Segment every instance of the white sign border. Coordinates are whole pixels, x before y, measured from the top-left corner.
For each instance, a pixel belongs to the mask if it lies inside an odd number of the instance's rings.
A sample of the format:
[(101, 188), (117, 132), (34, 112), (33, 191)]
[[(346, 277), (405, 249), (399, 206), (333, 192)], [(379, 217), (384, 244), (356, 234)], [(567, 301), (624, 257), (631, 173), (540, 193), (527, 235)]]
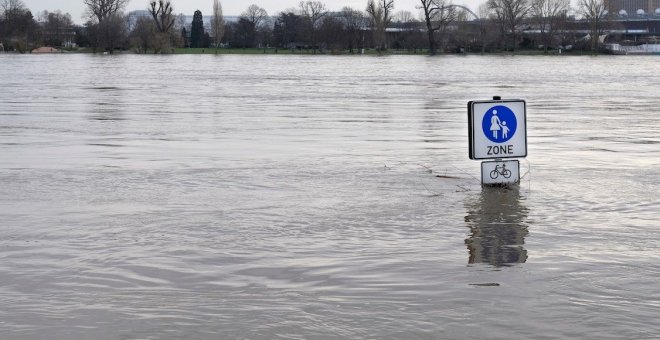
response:
[[(520, 158), (526, 158), (528, 153), (527, 132), (527, 105), (525, 100), (517, 99), (504, 99), (502, 100), (491, 100), (469, 101), (468, 104), (468, 116), (469, 158), (473, 160), (503, 159)], [(501, 104), (505, 103), (522, 103), (524, 108), (523, 112), (524, 126), (524, 147), (525, 151), (523, 155), (506, 156), (496, 155), (492, 157), (476, 157), (475, 144), (475, 128), (482, 125), (478, 124), (475, 124), (474, 119), (475, 114), (474, 109), (475, 104)]]
[[(497, 186), (514, 185), (520, 183), (520, 164), (519, 160), (494, 160), (492, 161), (483, 161), (481, 164), (481, 169), (482, 185), (489, 186)], [(509, 170), (512, 172), (510, 178), (502, 178), (504, 180), (496, 181), (485, 176), (491, 176), (483, 171), (488, 164), (492, 165), (493, 162), (497, 166), (498, 163), (502, 163), (506, 166), (508, 166), (507, 169), (513, 169), (510, 165), (515, 164), (514, 167), (515, 171)], [(517, 176), (513, 176), (514, 173)], [(496, 168), (493, 170), (497, 170)]]

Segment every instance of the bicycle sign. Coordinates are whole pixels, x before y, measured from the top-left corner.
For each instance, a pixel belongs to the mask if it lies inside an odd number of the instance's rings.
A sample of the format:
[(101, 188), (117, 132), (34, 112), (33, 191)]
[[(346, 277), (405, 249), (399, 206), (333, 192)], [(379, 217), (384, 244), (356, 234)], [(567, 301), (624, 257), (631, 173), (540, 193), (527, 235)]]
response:
[(481, 163), (482, 179), (482, 184), (491, 185), (497, 185), (514, 184), (520, 182), (519, 164), (519, 160), (503, 160), (501, 161), (486, 161)]
[(493, 170), (489, 173), (492, 180), (493, 179), (497, 179), (500, 175), (504, 177), (505, 178), (510, 178), (512, 174), (511, 170), (507, 169), (506, 168), (506, 163), (504, 163), (500, 166), (501, 165), (496, 165), (494, 170)]

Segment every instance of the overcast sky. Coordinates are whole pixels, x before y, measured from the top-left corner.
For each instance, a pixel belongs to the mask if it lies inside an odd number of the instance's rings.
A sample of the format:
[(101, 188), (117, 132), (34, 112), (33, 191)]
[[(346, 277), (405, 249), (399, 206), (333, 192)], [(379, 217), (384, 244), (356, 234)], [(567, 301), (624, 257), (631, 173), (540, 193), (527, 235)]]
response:
[[(220, 0), (225, 15), (240, 15), (249, 5), (253, 3), (267, 10), (270, 15), (274, 15), (286, 9), (294, 7), (298, 7), (300, 0)], [(31, 10), (35, 16), (40, 12), (44, 10), (52, 11), (59, 10), (65, 13), (69, 12), (76, 23), (82, 23), (86, 20), (82, 18), (85, 8), (82, 0), (23, 0), (27, 8)], [(175, 13), (183, 13), (191, 16), (198, 8), (205, 16), (211, 14), (213, 0), (171, 0)], [(364, 10), (368, 0), (321, 0), (329, 10), (335, 11), (340, 9), (345, 6), (349, 6), (355, 9)], [(415, 8), (418, 6), (419, 0), (395, 0), (395, 11), (406, 10), (411, 12), (417, 17), (419, 10)], [(150, 0), (130, 0), (127, 11), (147, 8)], [(487, 0), (454, 0), (453, 3), (460, 5), (464, 5), (474, 10), (478, 5)]]

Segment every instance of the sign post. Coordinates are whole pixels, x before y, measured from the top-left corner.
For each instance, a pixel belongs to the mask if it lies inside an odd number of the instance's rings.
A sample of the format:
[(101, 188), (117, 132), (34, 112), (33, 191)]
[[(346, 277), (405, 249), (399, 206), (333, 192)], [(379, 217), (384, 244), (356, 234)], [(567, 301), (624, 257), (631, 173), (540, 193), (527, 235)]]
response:
[(469, 158), (475, 160), (496, 160), (482, 163), (482, 185), (502, 185), (519, 183), (519, 161), (507, 161), (503, 159), (518, 158), (523, 158), (527, 156), (526, 105), (525, 100), (503, 100), (499, 97), (493, 97), (493, 100), (483, 101), (469, 101), (468, 106), (468, 116)]

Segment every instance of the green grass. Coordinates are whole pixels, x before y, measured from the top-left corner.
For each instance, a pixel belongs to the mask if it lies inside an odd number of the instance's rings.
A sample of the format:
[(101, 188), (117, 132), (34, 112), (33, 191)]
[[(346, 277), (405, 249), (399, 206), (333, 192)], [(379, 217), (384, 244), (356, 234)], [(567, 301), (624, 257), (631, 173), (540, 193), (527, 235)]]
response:
[[(266, 54), (273, 55), (358, 55), (360, 50), (354, 49), (352, 54), (351, 54), (349, 50), (333, 51), (327, 50), (323, 52), (310, 50), (289, 49), (277, 48), (220, 48), (216, 50), (215, 48), (176, 48), (173, 54), (222, 54), (251, 55), (262, 55)], [(388, 50), (380, 54), (388, 55), (395, 54), (424, 54), (427, 52), (423, 50), (417, 50), (416, 52), (404, 50)], [(365, 49), (365, 54), (370, 55), (379, 55), (378, 51), (374, 49)]]
[(270, 49), (258, 49), (252, 48), (248, 49), (222, 48), (217, 49), (213, 48), (176, 48), (174, 53), (177, 54), (274, 54), (274, 50)]
[[(221, 48), (217, 49), (213, 48), (176, 48), (173, 54), (211, 54), (234, 55), (335, 55), (360, 55), (359, 49), (354, 49), (352, 54), (349, 50), (333, 51), (327, 50), (323, 52), (310, 50), (295, 50), (279, 48)], [(409, 50), (403, 49), (390, 49), (380, 53), (375, 49), (365, 49), (364, 55), (428, 55), (428, 50), (424, 49)], [(552, 50), (545, 54), (542, 50), (532, 49), (519, 49), (514, 52), (506, 51), (487, 52), (483, 55), (559, 55), (556, 50)], [(563, 54), (573, 55), (585, 53), (587, 54), (590, 52), (572, 51), (563, 51)], [(466, 55), (480, 55), (480, 51), (468, 51)], [(456, 53), (438, 53), (438, 55), (456, 55)]]
[[(174, 48), (172, 54), (181, 54), (232, 55), (336, 55), (360, 55), (359, 49), (354, 49), (352, 54), (349, 50), (333, 51), (324, 51), (324, 52), (309, 50), (296, 50), (277, 48), (220, 48), (216, 50), (215, 48)], [(390, 49), (380, 53), (375, 49), (365, 49), (364, 55), (417, 55), (424, 56), (428, 55), (428, 51), (424, 49), (411, 50), (399, 49)], [(521, 49), (514, 52), (506, 51), (485, 52), (484, 55), (558, 55), (557, 51), (550, 51), (546, 54), (541, 50)], [(587, 51), (577, 51), (565, 51), (561, 54), (570, 55), (592, 55)], [(90, 48), (81, 48), (70, 52), (79, 53), (91, 53), (94, 51)], [(131, 54), (136, 53), (132, 50), (120, 51), (116, 50), (114, 54)], [(466, 55), (481, 55), (480, 51), (468, 51)], [(454, 53), (439, 53), (438, 56), (447, 55), (458, 55)], [(153, 51), (149, 51), (145, 54), (153, 55)], [(103, 51), (97, 50), (97, 53), (103, 53)]]
[(219, 49), (211, 48), (176, 48), (174, 53), (177, 54), (231, 54), (248, 55), (271, 54), (315, 54), (311, 51), (291, 51), (290, 49), (262, 48), (217, 48)]

